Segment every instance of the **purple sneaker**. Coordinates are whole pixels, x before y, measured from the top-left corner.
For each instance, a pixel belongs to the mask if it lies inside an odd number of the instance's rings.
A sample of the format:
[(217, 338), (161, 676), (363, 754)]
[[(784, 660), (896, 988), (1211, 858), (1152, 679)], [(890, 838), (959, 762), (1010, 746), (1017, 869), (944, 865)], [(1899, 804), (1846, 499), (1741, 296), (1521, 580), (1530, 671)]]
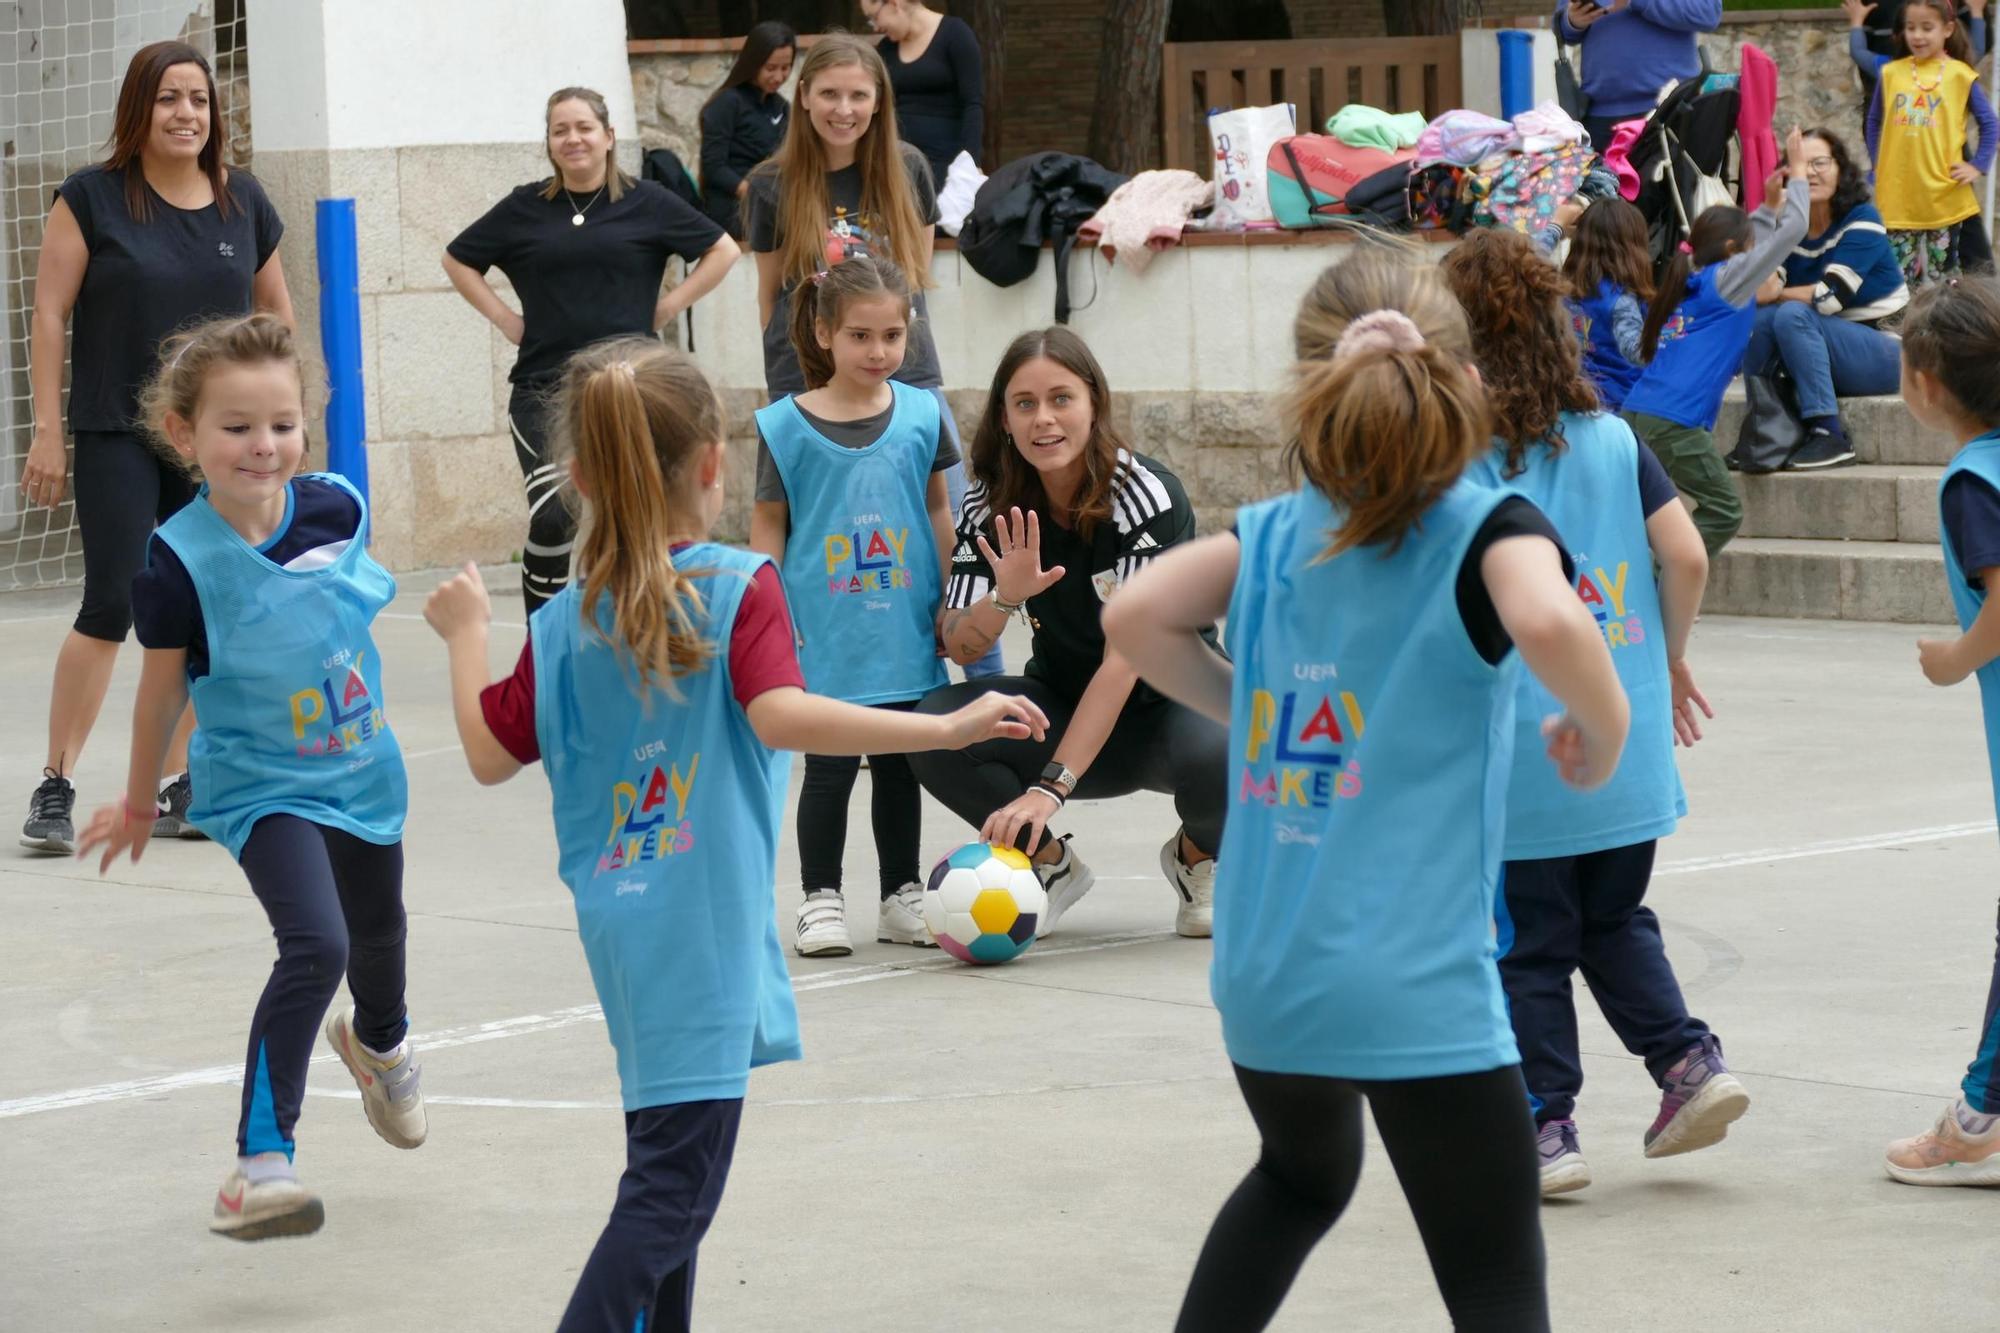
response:
[(1582, 1189), (1591, 1183), (1589, 1168), (1580, 1153), (1577, 1128), (1573, 1120), (1563, 1119), (1550, 1121), (1539, 1126), (1537, 1142), (1540, 1172), (1540, 1194), (1545, 1198)]
[(1722, 1057), (1719, 1041), (1711, 1034), (1692, 1047), (1666, 1072), (1660, 1113), (1644, 1137), (1645, 1156), (1655, 1158), (1690, 1152), (1715, 1145), (1726, 1136), (1728, 1126), (1743, 1115), (1751, 1103), (1747, 1091), (1728, 1071)]

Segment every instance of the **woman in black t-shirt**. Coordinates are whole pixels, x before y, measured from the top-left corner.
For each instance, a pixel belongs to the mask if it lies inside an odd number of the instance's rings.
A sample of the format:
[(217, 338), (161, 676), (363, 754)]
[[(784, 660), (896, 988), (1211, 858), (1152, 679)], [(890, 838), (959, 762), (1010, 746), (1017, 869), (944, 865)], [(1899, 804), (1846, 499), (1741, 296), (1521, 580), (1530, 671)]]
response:
[[(555, 175), (517, 187), (447, 245), (442, 267), (461, 296), (520, 349), (510, 376), (509, 424), (529, 507), (529, 527), (523, 557), (523, 597), (528, 615), (567, 586), (576, 521), (563, 496), (568, 475), (548, 452), (547, 398), (570, 355), (607, 337), (654, 334), (721, 282), (740, 252), (720, 226), (655, 182), (633, 180), (615, 162), (615, 136), (603, 97), (590, 89), (571, 87), (554, 92), (546, 105), (546, 150)], [(484, 275), (496, 265), (507, 276), (521, 304), (519, 314), (501, 298)], [(684, 281), (662, 293), (668, 256), (676, 254), (691, 265)]]
[[(183, 470), (157, 453), (142, 432), (136, 397), (155, 369), (158, 343), (176, 328), (220, 316), (263, 311), (294, 321), (278, 253), (283, 224), (255, 179), (225, 165), (214, 129), (217, 95), (207, 59), (190, 44), (166, 40), (134, 54), (119, 92), (109, 156), (63, 181), (48, 217), (37, 264), (29, 369), (36, 426), (20, 483), (26, 503), (54, 509), (64, 498), (67, 467), (61, 406), (65, 328), (70, 334), (68, 428), (75, 441), (73, 498), (85, 556), (82, 607), (56, 661), (44, 778), (33, 798), (21, 842), (37, 850), (68, 855), (74, 848), (72, 771), (103, 702), (118, 651), (131, 625), (130, 589), (153, 529), (194, 493)], [(191, 710), (173, 734), (155, 836), (196, 836), (185, 818), (191, 794), (185, 772)]]
[(1111, 423), (1109, 390), (1097, 361), (1076, 333), (1059, 326), (1017, 337), (1000, 361), (971, 451), (974, 478), (961, 511), (939, 635), (953, 661), (969, 662), (991, 648), (1012, 616), (1024, 613), (1033, 630), (1033, 653), (1022, 677), (996, 676), (942, 688), (918, 705), (922, 712), (948, 712), (978, 693), (996, 689), (1032, 698), (1051, 720), (1046, 741), (989, 741), (960, 751), (911, 755), (920, 784), (994, 842), (1016, 844), (1029, 853), (1050, 897), (1042, 934), (1088, 890), (1095, 877), (1064, 840), (1045, 837), (1046, 827), (1071, 796), (1091, 801), (1146, 790), (1171, 793), (1182, 824), (1161, 849), (1161, 867), (1179, 899), (1175, 930), (1188, 937), (1209, 936), (1214, 870), (1226, 809), (1227, 729), (1141, 684), (1132, 667), (1106, 648), (1101, 622), (1103, 604), (1145, 563), (1195, 535), (1194, 514), (1180, 481), (1161, 464), (1128, 450)]
[(722, 86), (707, 100), (700, 113), (702, 139), (700, 151), (701, 183), (705, 212), (739, 241), (743, 235), (739, 205), (748, 191), (748, 172), (777, 151), (786, 131), (790, 104), (779, 92), (790, 75), (798, 43), (792, 28), (779, 21), (764, 21), (753, 26)]
[(922, 151), (937, 186), (942, 189), (951, 163), (962, 150), (979, 160), (983, 130), (983, 76), (978, 38), (963, 19), (939, 14), (918, 0), (861, 0), (862, 13), (882, 38), (878, 46), (894, 90), (904, 140)]

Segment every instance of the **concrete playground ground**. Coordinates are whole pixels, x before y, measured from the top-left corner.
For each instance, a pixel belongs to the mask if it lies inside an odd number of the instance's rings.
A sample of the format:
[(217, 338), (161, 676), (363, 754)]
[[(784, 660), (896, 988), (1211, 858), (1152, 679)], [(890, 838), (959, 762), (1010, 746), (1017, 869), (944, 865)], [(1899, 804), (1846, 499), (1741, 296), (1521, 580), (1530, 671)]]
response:
[[(267, 927), (237, 868), (210, 844), (163, 843), (102, 879), (84, 863), (0, 850), (0, 1328), (16, 1333), (119, 1329), (317, 1331), (551, 1329), (612, 1200), (623, 1152), (614, 1067), (553, 855), (544, 782), (533, 772), (498, 790), (476, 787), (457, 756), (441, 649), (417, 616), (430, 579), (412, 575), (378, 630), (394, 722), (410, 760), (410, 1003), (430, 1107), (430, 1142), (400, 1154), (372, 1135), (339, 1064), (322, 1055), (297, 1133), (301, 1174), (326, 1199), (327, 1225), (315, 1238), (244, 1246), (210, 1236), (204, 1223), (231, 1156), (245, 1025), (273, 953)], [(1579, 1116), (1595, 1185), (1543, 1209), (1557, 1328), (1630, 1331), (1679, 1322), (1757, 1330), (1915, 1330), (1991, 1324), (2000, 1296), (1992, 1239), (2000, 1197), (1892, 1184), (1879, 1167), (1885, 1140), (1927, 1128), (1963, 1073), (1986, 990), (2000, 861), (1973, 686), (1938, 691), (1920, 677), (1909, 627), (1707, 618), (1696, 634), (1696, 670), (1721, 716), (1683, 766), (1694, 812), (1664, 850), (1652, 897), (1693, 1008), (1717, 1029), (1755, 1104), (1717, 1149), (1653, 1163), (1639, 1152), (1658, 1094), (1582, 998), (1588, 1084)], [(1165, 797), (1078, 809), (1071, 826), (1100, 883), (1054, 936), (1013, 966), (975, 971), (930, 952), (862, 942), (852, 958), (792, 963), (808, 1059), (755, 1075), (729, 1190), (700, 1260), (700, 1325), (727, 1330), (1165, 1330), (1212, 1216), (1256, 1152), (1207, 997), (1207, 943), (1177, 939), (1156, 855), (1174, 820)], [(1437, 1330), (1446, 1320), (1392, 1172), (1373, 1138), (1354, 1205), (1301, 1274), (1278, 1329)], [(0, 665), (17, 684), (0, 704), (0, 769), (24, 799), (40, 764), (48, 672), (74, 603), (51, 593), (0, 600)], [(128, 653), (80, 777), (80, 817), (119, 790), (136, 656)], [(859, 793), (847, 866), (858, 939), (871, 940), (872, 852)], [(519, 600), (500, 598), (493, 666), (510, 663), (520, 643)], [(773, 898), (788, 933), (797, 893), (789, 828)], [(932, 805), (924, 845), (941, 854), (963, 831)]]

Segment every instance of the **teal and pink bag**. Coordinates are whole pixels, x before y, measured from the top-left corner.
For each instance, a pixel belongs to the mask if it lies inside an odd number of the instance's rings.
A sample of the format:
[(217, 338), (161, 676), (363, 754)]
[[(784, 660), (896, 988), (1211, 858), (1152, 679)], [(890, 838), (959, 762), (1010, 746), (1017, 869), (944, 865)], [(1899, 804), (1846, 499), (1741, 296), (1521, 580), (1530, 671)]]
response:
[(1338, 226), (1354, 212), (1346, 202), (1357, 187), (1391, 169), (1404, 167), (1416, 157), (1414, 150), (1391, 151), (1351, 145), (1331, 135), (1306, 134), (1281, 139), (1272, 146), (1267, 157), (1267, 192), (1278, 226), (1291, 229)]

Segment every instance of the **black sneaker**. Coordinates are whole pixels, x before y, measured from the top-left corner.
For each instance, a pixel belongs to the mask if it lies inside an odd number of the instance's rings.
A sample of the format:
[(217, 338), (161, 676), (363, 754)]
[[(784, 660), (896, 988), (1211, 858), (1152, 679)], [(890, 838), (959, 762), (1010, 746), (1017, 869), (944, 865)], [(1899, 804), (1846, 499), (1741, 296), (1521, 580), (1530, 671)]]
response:
[(1815, 470), (1854, 465), (1857, 461), (1854, 449), (1843, 435), (1821, 429), (1812, 432), (1808, 437), (1786, 460), (1783, 470)]
[(20, 841), (26, 847), (55, 854), (70, 855), (74, 853), (75, 835), (73, 820), (75, 793), (72, 783), (54, 770), (45, 768), (44, 778), (31, 799), (30, 814), (24, 826)]
[(189, 774), (184, 772), (161, 790), (157, 798), (158, 813), (150, 836), (157, 838), (176, 838), (200, 840), (206, 837), (187, 817), (191, 802), (191, 783)]

